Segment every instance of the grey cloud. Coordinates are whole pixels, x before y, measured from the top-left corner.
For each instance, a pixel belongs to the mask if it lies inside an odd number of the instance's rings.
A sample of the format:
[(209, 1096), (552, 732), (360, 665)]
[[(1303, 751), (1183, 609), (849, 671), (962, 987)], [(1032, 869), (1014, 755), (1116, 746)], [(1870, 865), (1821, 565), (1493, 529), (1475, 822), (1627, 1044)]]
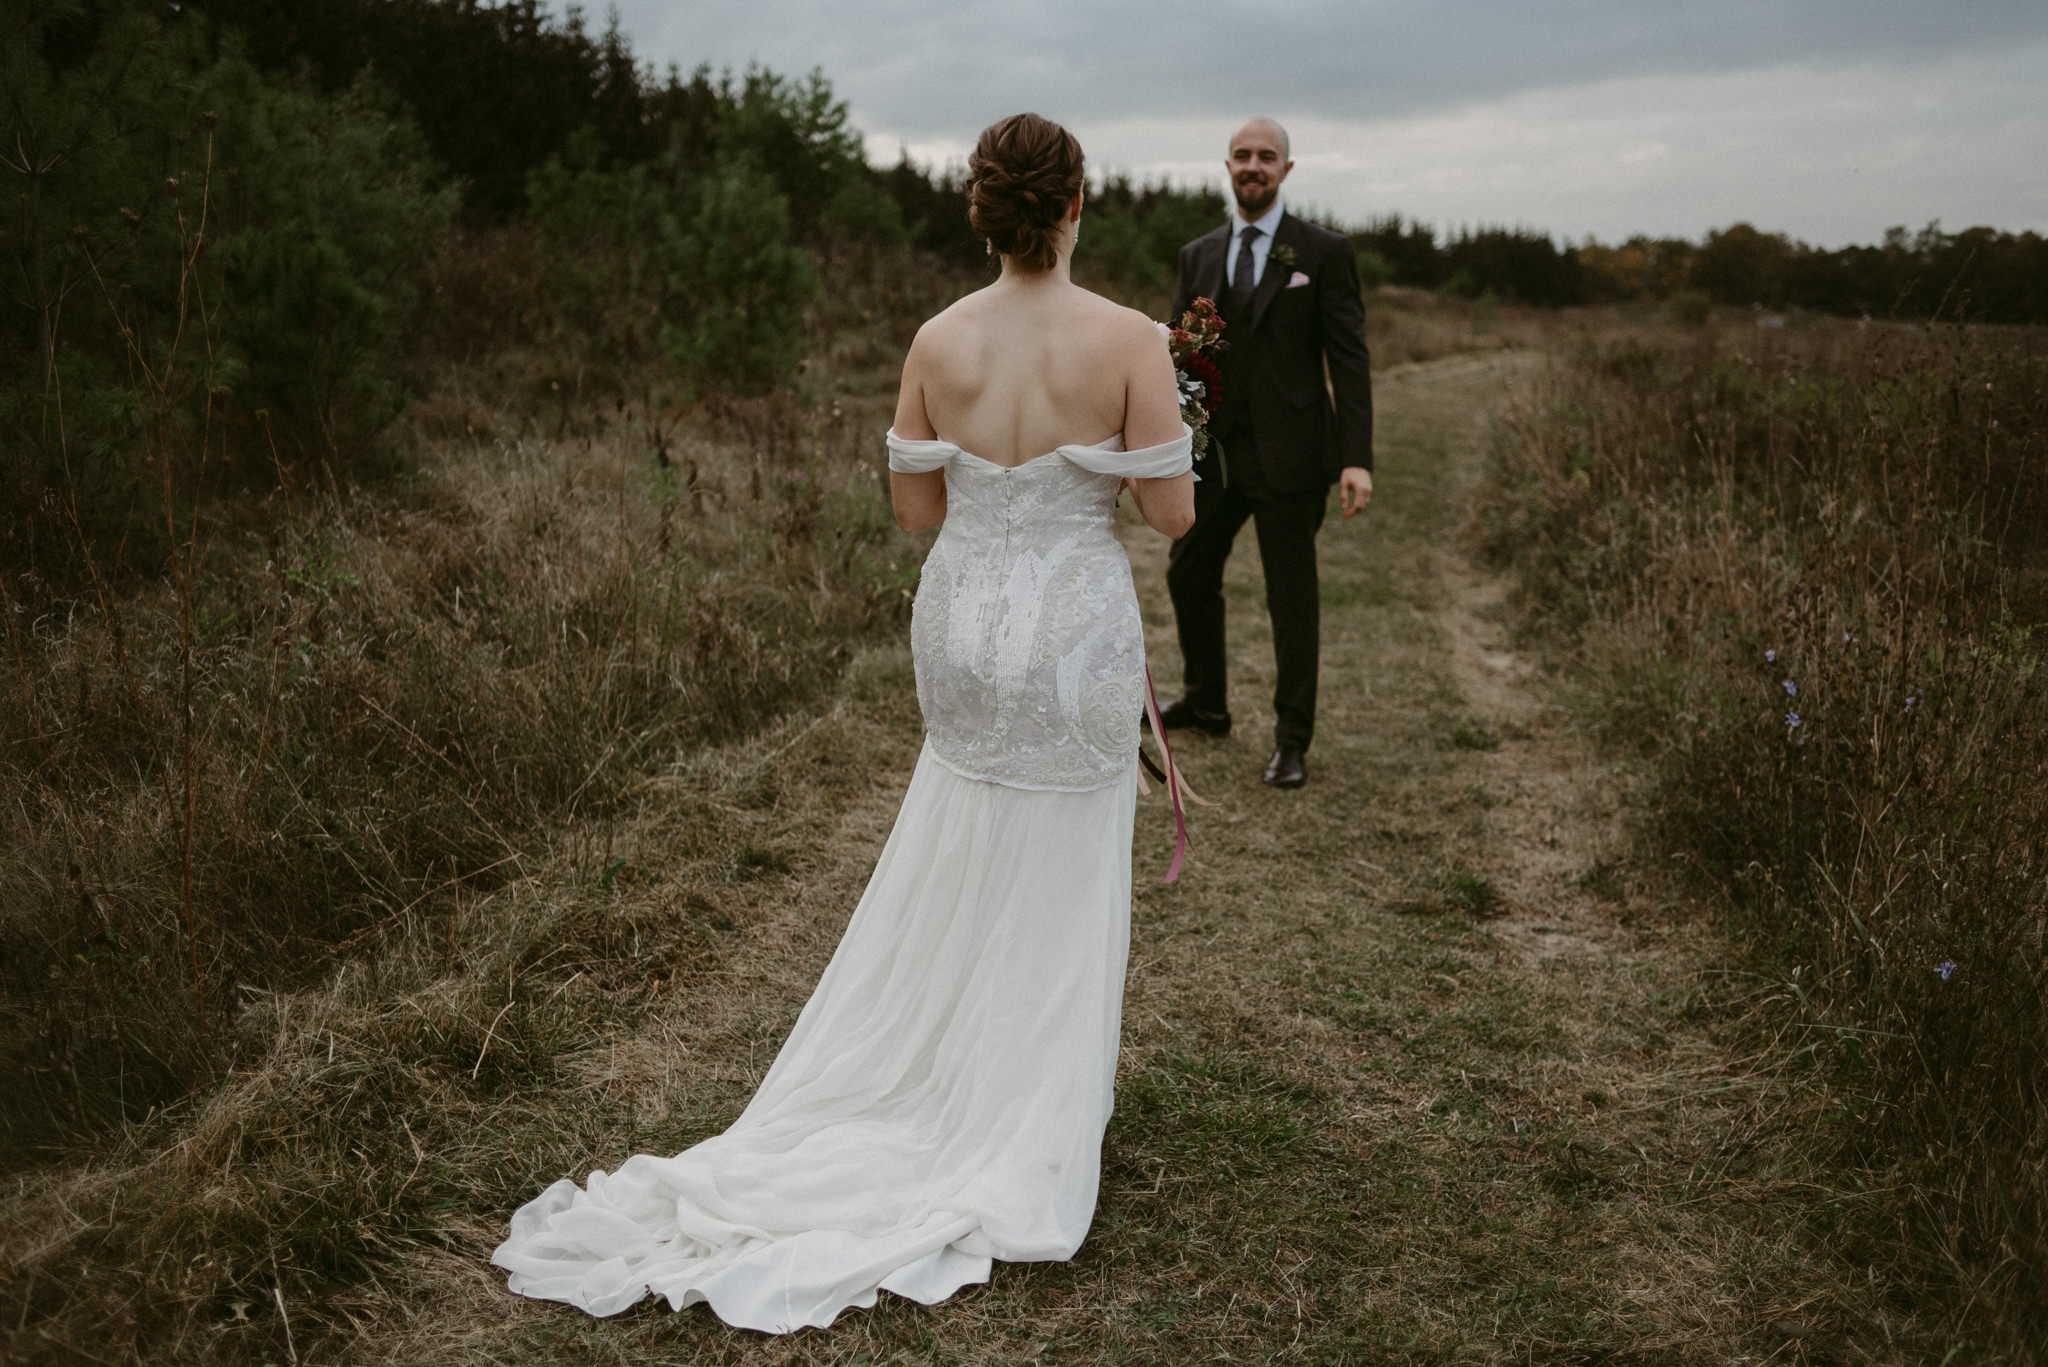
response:
[(624, 0), (620, 12), (640, 54), (657, 61), (739, 67), (754, 59), (789, 73), (819, 67), (866, 120), (905, 136), (963, 136), (996, 114), (1028, 107), (1071, 121), (1154, 115), (1227, 119), (1251, 110), (1342, 118), (1395, 117), (1514, 93), (1617, 77), (1730, 71), (1795, 62), (1831, 68), (1865, 64), (1906, 67), (2048, 39), (2048, 9), (2037, 0), (1736, 0), (1718, 5), (1655, 0), (1570, 0), (1541, 4), (1455, 0), (1431, 6), (1336, 0), (1229, 0), (1198, 7), (1127, 0), (1060, 0), (1035, 6), (1012, 0), (934, 0), (663, 3), (659, 0)]

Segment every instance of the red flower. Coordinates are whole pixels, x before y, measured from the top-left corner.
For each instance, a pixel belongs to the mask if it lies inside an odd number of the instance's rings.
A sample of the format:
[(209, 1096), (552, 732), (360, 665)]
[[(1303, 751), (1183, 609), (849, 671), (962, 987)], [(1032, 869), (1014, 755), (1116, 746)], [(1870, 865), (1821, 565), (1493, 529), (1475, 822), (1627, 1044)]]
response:
[(1219, 369), (1209, 357), (1197, 352), (1182, 358), (1180, 368), (1188, 377), (1202, 383), (1204, 387), (1202, 404), (1206, 412), (1213, 414), (1220, 403), (1222, 395), (1221, 375)]

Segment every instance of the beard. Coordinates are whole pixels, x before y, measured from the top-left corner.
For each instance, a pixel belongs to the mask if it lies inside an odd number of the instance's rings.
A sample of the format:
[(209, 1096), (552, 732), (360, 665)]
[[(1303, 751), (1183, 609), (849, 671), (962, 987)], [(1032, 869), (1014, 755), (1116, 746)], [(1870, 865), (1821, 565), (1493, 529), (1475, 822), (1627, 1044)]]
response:
[(1277, 195), (1278, 187), (1277, 182), (1253, 177), (1240, 177), (1233, 180), (1233, 190), (1239, 210), (1247, 218), (1256, 217), (1270, 207)]

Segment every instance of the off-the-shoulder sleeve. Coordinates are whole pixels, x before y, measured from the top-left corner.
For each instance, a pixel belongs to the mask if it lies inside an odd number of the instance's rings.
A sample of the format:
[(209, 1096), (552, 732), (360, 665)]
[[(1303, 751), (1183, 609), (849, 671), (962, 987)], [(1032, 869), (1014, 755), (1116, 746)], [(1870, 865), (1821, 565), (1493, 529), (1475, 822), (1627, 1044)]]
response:
[(901, 473), (923, 473), (942, 468), (960, 449), (950, 443), (939, 440), (914, 440), (897, 437), (892, 428), (886, 435), (889, 470)]
[(1061, 453), (1074, 463), (1094, 473), (1137, 479), (1170, 478), (1192, 470), (1192, 430), (1183, 424), (1182, 435), (1166, 443), (1131, 451), (1106, 449), (1100, 446), (1073, 446), (1061, 448)]

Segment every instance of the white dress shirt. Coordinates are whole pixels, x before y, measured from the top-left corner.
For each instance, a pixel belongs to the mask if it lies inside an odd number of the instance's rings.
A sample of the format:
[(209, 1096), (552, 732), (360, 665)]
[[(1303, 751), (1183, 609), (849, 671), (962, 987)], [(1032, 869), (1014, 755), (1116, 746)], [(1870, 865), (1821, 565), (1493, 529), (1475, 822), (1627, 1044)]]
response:
[(1234, 209), (1230, 215), (1231, 237), (1225, 253), (1226, 285), (1234, 286), (1237, 257), (1241, 248), (1242, 232), (1247, 227), (1258, 227), (1261, 233), (1252, 242), (1253, 268), (1252, 284), (1255, 289), (1262, 280), (1266, 265), (1285, 208), (1277, 194), (1275, 200), (1259, 218), (1246, 222)]

